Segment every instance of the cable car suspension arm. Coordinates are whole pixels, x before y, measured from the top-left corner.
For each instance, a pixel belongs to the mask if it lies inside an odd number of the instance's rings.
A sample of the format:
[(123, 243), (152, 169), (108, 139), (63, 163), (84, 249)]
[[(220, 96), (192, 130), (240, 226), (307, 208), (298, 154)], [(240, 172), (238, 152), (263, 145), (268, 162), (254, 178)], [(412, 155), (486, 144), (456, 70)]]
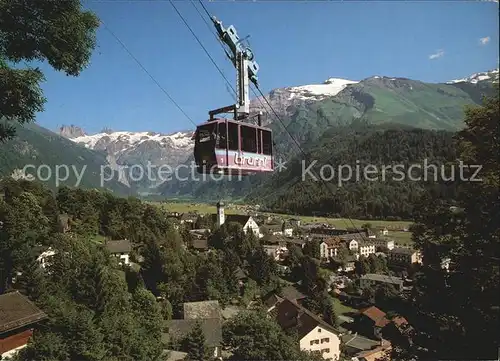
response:
[(259, 71), (259, 66), (254, 60), (254, 55), (250, 48), (243, 45), (235, 29), (232, 25), (225, 29), (219, 20), (212, 16), (211, 19), (216, 29), (220, 39), (228, 47), (230, 52), (224, 51), (237, 70), (237, 102), (234, 106), (221, 108), (210, 112), (211, 119), (216, 114), (223, 112), (230, 112), (234, 111), (236, 120), (242, 120), (248, 118), (250, 112), (249, 81), (258, 86), (257, 72)]

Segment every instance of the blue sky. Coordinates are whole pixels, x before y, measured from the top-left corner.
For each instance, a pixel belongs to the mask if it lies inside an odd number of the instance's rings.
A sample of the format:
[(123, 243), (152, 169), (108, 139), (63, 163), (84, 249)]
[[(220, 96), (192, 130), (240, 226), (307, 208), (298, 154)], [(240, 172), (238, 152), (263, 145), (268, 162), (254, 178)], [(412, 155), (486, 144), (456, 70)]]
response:
[[(375, 75), (403, 77), (432, 82), (442, 82), (498, 67), (498, 3), (490, 2), (425, 1), (405, 2), (400, 1), (322, 2), (265, 1), (227, 1), (205, 2), (207, 9), (226, 25), (234, 24), (240, 36), (250, 35), (249, 40), (260, 66), (259, 77), (262, 91), (266, 92), (274, 88), (323, 82), (330, 77), (358, 80)], [(64, 124), (80, 125), (87, 133), (95, 133), (106, 127), (117, 130), (169, 132), (194, 128), (193, 124), (185, 117), (112, 36), (102, 26), (98, 31), (98, 44), (89, 66), (78, 78), (69, 77), (43, 66), (47, 78), (43, 88), (48, 101), (43, 112), (36, 117), (39, 124), (53, 130)], [(234, 103), (225, 82), (168, 1), (97, 1), (86, 1), (86, 7), (94, 11), (120, 39), (149, 72), (196, 123), (206, 121), (208, 110)], [(235, 77), (235, 70), (227, 60), (216, 40), (189, 1), (175, 1), (176, 5), (231, 82)]]

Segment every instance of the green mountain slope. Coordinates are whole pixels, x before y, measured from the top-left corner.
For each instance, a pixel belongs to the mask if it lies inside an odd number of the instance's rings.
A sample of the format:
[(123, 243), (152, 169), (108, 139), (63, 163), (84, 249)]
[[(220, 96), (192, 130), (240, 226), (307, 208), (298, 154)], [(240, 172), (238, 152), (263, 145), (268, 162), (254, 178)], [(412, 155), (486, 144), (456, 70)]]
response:
[[(303, 103), (297, 106), (281, 106), (288, 111), (281, 114), (281, 120), (284, 126), (271, 115), (274, 120), (270, 126), (274, 132), (276, 159), (290, 160), (299, 153), (298, 142), (303, 151), (309, 151), (320, 146), (327, 147), (327, 152), (336, 151), (332, 144), (318, 143), (325, 133), (340, 126), (350, 127), (354, 124), (377, 125), (390, 124), (398, 128), (405, 127), (440, 130), (455, 131), (463, 127), (464, 108), (468, 105), (479, 104), (484, 96), (493, 94), (496, 90), (491, 82), (481, 82), (477, 83), (463, 82), (451, 84), (433, 84), (402, 78), (372, 77), (347, 87), (335, 96), (318, 101)], [(268, 182), (269, 175), (250, 176), (244, 181), (209, 181), (203, 182), (192, 180), (172, 181), (159, 187), (158, 192), (167, 196), (190, 196), (194, 198), (213, 201), (222, 198), (244, 198), (253, 190), (258, 190)], [(275, 190), (284, 189), (283, 183), (278, 183)], [(335, 132), (331, 133), (335, 138)]]
[[(103, 183), (104, 187), (120, 195), (125, 195), (133, 193), (130, 189), (118, 181), (117, 173), (113, 171), (113, 177), (104, 154), (88, 149), (35, 124), (30, 124), (23, 127), (17, 127), (15, 138), (4, 143), (0, 143), (0, 178), (10, 176), (19, 177), (24, 167), (28, 166), (25, 173), (45, 183), (52, 188), (56, 187), (57, 183), (71, 187), (78, 186), (86, 188), (101, 188), (101, 174), (105, 174)], [(56, 168), (59, 167), (59, 177), (57, 177)], [(36, 170), (40, 170), (38, 176)]]
[[(349, 124), (352, 120), (361, 119), (371, 124), (390, 123), (398, 123), (420, 128), (430, 129), (456, 130), (463, 127), (463, 109), (467, 105), (480, 103), (483, 96), (492, 94), (495, 90), (492, 83), (476, 84), (467, 83), (447, 84), (434, 84), (400, 78), (374, 77), (349, 86), (335, 96), (324, 100), (309, 104), (305, 104), (294, 112), (289, 118), (284, 120), (287, 130), (301, 140), (311, 140), (318, 136), (330, 126), (336, 124)], [(285, 135), (276, 123), (275, 127), (279, 135)]]

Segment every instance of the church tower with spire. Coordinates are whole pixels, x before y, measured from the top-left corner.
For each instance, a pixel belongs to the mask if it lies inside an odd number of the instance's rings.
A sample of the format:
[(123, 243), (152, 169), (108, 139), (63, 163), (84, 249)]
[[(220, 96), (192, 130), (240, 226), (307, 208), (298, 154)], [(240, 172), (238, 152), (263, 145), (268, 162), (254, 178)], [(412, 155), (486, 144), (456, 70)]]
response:
[(224, 207), (224, 203), (221, 201), (220, 200), (217, 204), (217, 226), (219, 226), (220, 227), (223, 223), (224, 225), (225, 220)]

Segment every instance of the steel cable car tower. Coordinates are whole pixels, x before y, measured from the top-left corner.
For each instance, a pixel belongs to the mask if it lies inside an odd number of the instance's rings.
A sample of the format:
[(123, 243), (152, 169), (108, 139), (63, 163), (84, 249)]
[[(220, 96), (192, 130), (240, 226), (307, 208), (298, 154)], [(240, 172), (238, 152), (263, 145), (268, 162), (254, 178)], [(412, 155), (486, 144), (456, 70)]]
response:
[[(199, 173), (210, 173), (214, 171), (218, 173), (243, 175), (266, 172), (272, 172), (274, 168), (272, 130), (262, 127), (261, 120), (262, 111), (257, 114), (258, 124), (252, 124), (248, 121), (255, 117), (250, 115), (250, 106), (249, 87), (251, 82), (258, 88), (258, 81), (257, 74), (260, 66), (254, 61), (254, 55), (250, 48), (243, 45), (243, 39), (239, 38), (235, 28), (231, 25), (226, 29), (218, 19), (211, 15), (211, 19), (220, 40), (229, 49), (224, 51), (235, 67), (237, 72), (236, 104), (209, 111), (210, 120), (198, 126), (194, 136), (195, 140), (195, 159)], [(223, 113), (233, 113), (233, 120), (225, 118), (217, 118), (216, 116)]]
[(229, 26), (226, 30), (222, 25), (221, 21), (217, 20), (215, 16), (212, 16), (211, 19), (218, 33), (220, 40), (228, 46), (232, 53), (225, 52), (227, 56), (231, 61), (237, 70), (237, 104), (217, 109), (209, 112), (211, 119), (215, 115), (222, 113), (234, 112), (234, 119), (239, 121), (247, 119), (250, 113), (249, 80), (258, 87), (258, 81), (257, 74), (259, 70), (259, 66), (254, 60), (254, 55), (250, 48), (244, 46), (238, 35), (233, 25)]

